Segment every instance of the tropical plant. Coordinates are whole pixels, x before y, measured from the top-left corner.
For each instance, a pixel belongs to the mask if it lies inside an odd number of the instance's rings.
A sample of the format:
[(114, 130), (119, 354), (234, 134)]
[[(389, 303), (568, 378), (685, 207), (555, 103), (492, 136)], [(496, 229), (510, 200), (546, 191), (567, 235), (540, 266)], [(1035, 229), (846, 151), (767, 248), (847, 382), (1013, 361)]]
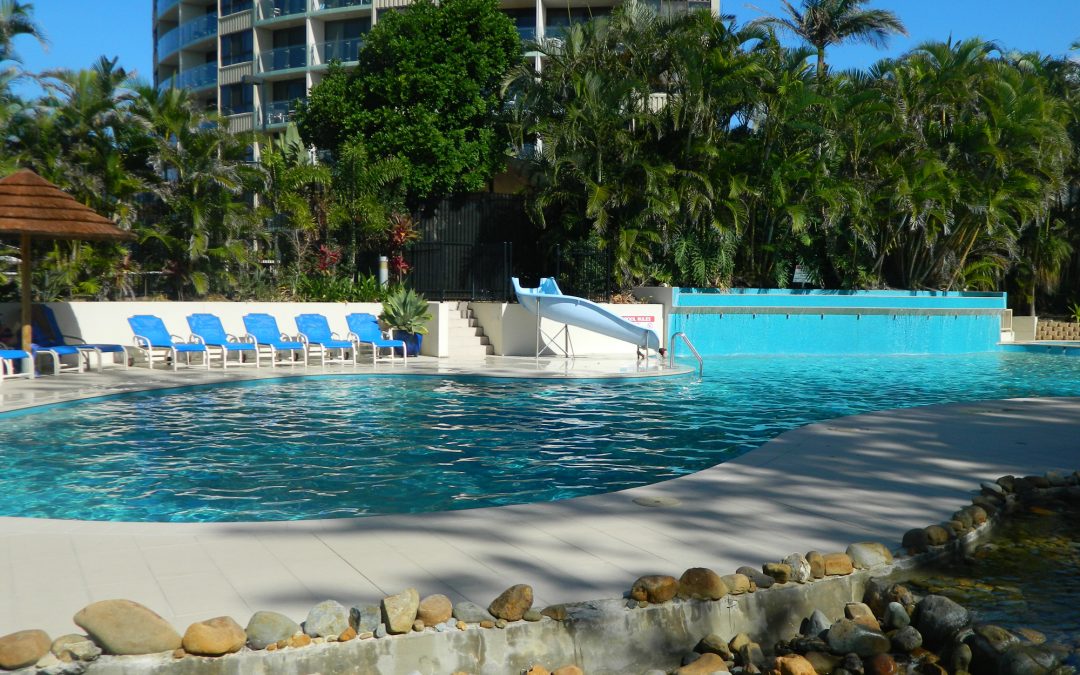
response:
[(13, 41), (15, 37), (22, 35), (30, 36), (36, 39), (43, 45), (47, 44), (45, 34), (39, 25), (33, 19), (33, 5), (19, 0), (0, 0), (0, 61), (6, 61), (10, 60), (19, 61), (19, 57), (13, 48)]
[(798, 9), (788, 0), (781, 0), (781, 5), (786, 15), (781, 17), (770, 16), (757, 20), (762, 24), (776, 27), (800, 37), (815, 48), (817, 59), (817, 75), (820, 81), (824, 79), (827, 71), (825, 58), (827, 47), (847, 42), (864, 42), (876, 47), (883, 47), (887, 44), (889, 36), (894, 34), (907, 35), (906, 29), (898, 17), (889, 10), (863, 8), (870, 0), (803, 0)]
[(379, 318), (388, 328), (415, 334), (424, 335), (428, 332), (426, 324), (432, 317), (428, 309), (428, 303), (426, 299), (411, 289), (400, 287), (389, 293), (383, 303), (383, 308)]

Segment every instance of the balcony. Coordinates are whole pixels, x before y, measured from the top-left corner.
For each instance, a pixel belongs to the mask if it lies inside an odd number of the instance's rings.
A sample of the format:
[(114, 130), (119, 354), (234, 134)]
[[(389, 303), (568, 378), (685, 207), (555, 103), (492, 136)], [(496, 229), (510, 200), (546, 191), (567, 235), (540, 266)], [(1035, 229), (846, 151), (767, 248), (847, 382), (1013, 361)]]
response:
[(227, 116), (246, 114), (251, 114), (254, 109), (253, 103), (247, 102), (249, 103), (243, 103), (232, 105), (222, 105), (221, 114)]
[(220, 15), (223, 17), (246, 11), (250, 11), (254, 4), (252, 0), (223, 0), (220, 9)]
[(159, 37), (158, 42), (158, 55), (159, 61), (171, 54), (194, 43), (216, 36), (218, 23), (218, 17), (213, 14), (208, 14), (183, 24)]
[(158, 91), (163, 92), (171, 88), (175, 76), (171, 76), (161, 81), (158, 85)]
[(535, 41), (537, 32), (535, 26), (517, 26), (516, 29), (520, 39), (524, 42)]
[(372, 0), (314, 0), (314, 10), (318, 11), (339, 9), (352, 8), (370, 8), (372, 5)]
[(210, 62), (205, 64), (183, 71), (171, 79), (177, 88), (192, 90), (196, 90), (216, 85), (217, 81), (217, 77), (218, 67), (216, 62)]
[(285, 125), (291, 121), (296, 104), (302, 99), (272, 102), (264, 107), (262, 113), (262, 121), (264, 125), (268, 127)]
[(273, 49), (259, 54), (259, 69), (262, 73), (299, 68), (305, 68), (308, 64), (308, 51), (306, 45), (296, 45)]
[(261, 0), (259, 3), (259, 19), (265, 21), (293, 15), (303, 14), (307, 12), (308, 6), (308, 0)]
[(157, 17), (160, 18), (164, 16), (178, 4), (180, 0), (159, 0), (157, 7)]
[(363, 43), (363, 37), (358, 37), (342, 40), (322, 42), (322, 56), (321, 63), (328, 63), (335, 60), (345, 62), (357, 62), (359, 51)]

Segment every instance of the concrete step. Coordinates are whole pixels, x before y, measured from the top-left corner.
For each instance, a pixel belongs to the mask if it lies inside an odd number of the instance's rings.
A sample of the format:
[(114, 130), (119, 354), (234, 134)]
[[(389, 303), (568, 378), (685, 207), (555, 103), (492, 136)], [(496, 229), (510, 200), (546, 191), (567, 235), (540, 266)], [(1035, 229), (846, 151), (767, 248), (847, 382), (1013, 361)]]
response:
[(475, 327), (479, 325), (478, 319), (452, 316), (451, 316), (449, 318), (449, 325), (452, 329), (459, 326)]
[(483, 330), (479, 327), (466, 327), (457, 328), (451, 327), (449, 331), (449, 336), (474, 337), (480, 337), (484, 336)]
[(494, 354), (494, 349), (492, 345), (482, 345), (458, 346), (451, 343), (449, 352), (451, 357), (461, 357), (486, 356)]
[(456, 346), (461, 346), (465, 347), (470, 346), (485, 346), (490, 344), (490, 339), (486, 336), (457, 336), (450, 334), (448, 342), (452, 349)]

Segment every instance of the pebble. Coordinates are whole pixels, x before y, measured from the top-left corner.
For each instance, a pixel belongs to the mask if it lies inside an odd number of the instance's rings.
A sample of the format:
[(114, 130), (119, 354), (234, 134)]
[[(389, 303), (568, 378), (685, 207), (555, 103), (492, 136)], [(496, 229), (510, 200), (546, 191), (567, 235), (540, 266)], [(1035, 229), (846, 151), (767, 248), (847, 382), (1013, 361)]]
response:
[(899, 667), (896, 661), (888, 653), (881, 653), (873, 656), (865, 661), (865, 671), (866, 675), (897, 675), (899, 672)]
[(380, 623), (380, 624), (373, 633), (375, 638), (385, 638), (389, 633), (385, 624)]
[(479, 622), (480, 628), (495, 628), (495, 622), (490, 620), (486, 620)]
[(411, 627), (413, 632), (423, 632), (425, 629), (425, 622), (418, 619), (413, 622)]
[[(370, 639), (375, 637), (375, 632), (371, 631), (365, 631), (357, 633), (357, 639), (361, 640)], [(381, 637), (385, 637), (385, 631), (384, 633)]]
[(824, 613), (819, 610), (815, 609), (810, 616), (806, 619), (803, 627), (802, 634), (811, 637), (819, 637), (830, 627), (832, 622), (828, 619)]
[(891, 629), (900, 629), (909, 625), (911, 620), (909, 615), (903, 606), (899, 602), (893, 601), (886, 606), (885, 615), (885, 625)]
[(494, 624), (497, 629), (505, 629), (508, 624), (508, 620), (501, 618), (497, 618)]
[(534, 609), (530, 609), (523, 614), (523, 620), (530, 622), (537, 622), (541, 620), (544, 616), (538, 610)]
[(894, 649), (899, 652), (910, 653), (921, 647), (922, 643), (922, 637), (918, 630), (911, 626), (905, 626), (892, 633), (891, 642)]
[(455, 625), (458, 630), (466, 630), (467, 628), (467, 623), (464, 621), (460, 621), (459, 619)]

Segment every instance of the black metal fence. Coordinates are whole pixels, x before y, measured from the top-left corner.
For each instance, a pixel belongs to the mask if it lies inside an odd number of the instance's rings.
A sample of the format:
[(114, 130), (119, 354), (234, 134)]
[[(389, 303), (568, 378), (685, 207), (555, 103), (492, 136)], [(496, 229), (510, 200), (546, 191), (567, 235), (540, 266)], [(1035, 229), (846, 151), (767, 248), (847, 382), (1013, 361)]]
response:
[(412, 266), (409, 278), (410, 286), (432, 300), (477, 300), (506, 301), (513, 295), (510, 279), (512, 272), (513, 247), (511, 242), (474, 243), (431, 243), (421, 242), (410, 248), (408, 257)]
[(603, 249), (591, 244), (572, 244), (561, 246), (556, 246), (553, 253), (553, 272), (561, 290), (566, 294), (582, 297), (598, 302), (609, 302), (613, 294), (613, 259), (609, 249)]

